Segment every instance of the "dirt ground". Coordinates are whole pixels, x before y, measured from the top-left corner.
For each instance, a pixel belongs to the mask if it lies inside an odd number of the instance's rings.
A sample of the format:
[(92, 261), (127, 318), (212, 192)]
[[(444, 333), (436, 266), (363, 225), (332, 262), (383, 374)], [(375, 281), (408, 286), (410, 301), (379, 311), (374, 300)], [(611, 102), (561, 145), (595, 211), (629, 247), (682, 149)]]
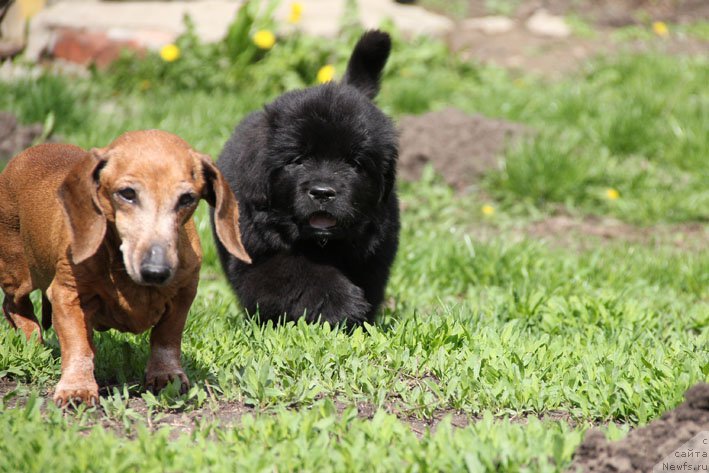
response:
[[(457, 22), (457, 26), (447, 39), (451, 48), (470, 60), (548, 77), (556, 78), (579, 69), (589, 60), (602, 53), (655, 49), (673, 54), (709, 54), (709, 42), (675, 33), (671, 25), (700, 20), (709, 20), (709, 1), (702, 0), (521, 0), (510, 16), (515, 25), (508, 31), (492, 34), (488, 34), (470, 26), (464, 19)], [(553, 15), (574, 16), (590, 26), (592, 31), (586, 35), (571, 34), (567, 37), (550, 37), (532, 33), (525, 26), (525, 22), (541, 8)], [(652, 21), (663, 21), (670, 24), (669, 36), (647, 40), (617, 41), (612, 38), (616, 28), (632, 25), (646, 27), (649, 32)], [(470, 0), (466, 16), (470, 18), (494, 15), (495, 11), (488, 8), (489, 0)]]
[(700, 223), (668, 224), (660, 224), (642, 227), (628, 224), (613, 218), (597, 216), (589, 216), (582, 218), (561, 214), (547, 217), (515, 228), (516, 232), (524, 237), (546, 242), (553, 246), (578, 250), (588, 250), (599, 244), (618, 242), (656, 246), (669, 247), (684, 251), (701, 251), (709, 246), (709, 227)]
[[(641, 428), (631, 431), (626, 438), (616, 442), (608, 442), (603, 433), (597, 430), (590, 430), (575, 454), (572, 466), (567, 470), (571, 472), (582, 471), (586, 473), (603, 472), (632, 473), (647, 473), (653, 471), (706, 471), (709, 464), (709, 445), (702, 441), (705, 437), (709, 442), (709, 384), (697, 384), (685, 393), (686, 401), (675, 409), (666, 413), (660, 418)], [(672, 452), (702, 432), (704, 436), (678, 451), (677, 456)], [(694, 469), (684, 469), (686, 460)], [(693, 451), (694, 456), (686, 456)]]
[[(148, 428), (153, 431), (164, 428), (169, 428), (171, 438), (175, 438), (182, 434), (190, 433), (207, 422), (217, 423), (221, 427), (238, 426), (243, 416), (269, 413), (246, 403), (234, 401), (221, 401), (208, 389), (209, 400), (202, 407), (188, 410), (163, 410), (149, 417), (147, 404), (140, 394), (140, 389), (132, 389), (126, 406), (142, 419), (148, 419)], [(453, 427), (464, 428), (472, 423), (480, 421), (482, 417), (451, 409), (436, 409), (425, 419), (416, 415), (416, 411), (402, 406), (393, 398), (383, 408), (386, 412), (395, 416), (406, 425), (421, 439), (428, 431), (434, 432), (444, 420), (449, 421)], [(0, 378), (0, 400), (13, 392), (12, 398), (7, 401), (6, 406), (13, 408), (26, 405), (30, 392), (17, 382), (4, 378)], [(110, 417), (101, 407), (87, 419), (91, 425), (101, 425), (117, 434), (130, 436), (121, 419)], [(543, 421), (565, 422), (572, 427), (579, 425), (578, 421), (565, 411), (550, 411), (536, 417)], [(372, 419), (378, 410), (376, 406), (370, 403), (360, 402), (355, 405), (359, 419)], [(341, 414), (352, 405), (335, 398), (333, 402), (338, 413)], [(533, 414), (507, 417), (513, 423), (526, 424)], [(52, 391), (50, 388), (40, 393), (45, 399), (44, 407), (51, 401)], [(102, 386), (98, 392), (103, 398), (110, 394), (111, 386)], [(300, 406), (292, 406), (295, 410)]]
[(399, 121), (400, 139), (400, 150), (398, 168), (399, 176), (406, 180), (418, 180), (425, 165), (431, 164), (437, 173), (441, 175), (448, 184), (461, 191), (478, 181), (483, 174), (498, 167), (500, 157), (507, 145), (528, 131), (524, 126), (502, 120), (490, 119), (480, 115), (471, 116), (457, 109), (449, 108), (440, 111), (427, 113), (417, 116), (405, 116)]
[[(683, 23), (694, 21), (699, 18), (709, 18), (709, 3), (705, 0), (556, 0), (524, 0), (519, 2), (514, 12), (515, 17), (525, 17), (538, 8), (544, 8), (554, 14), (561, 15), (577, 15), (598, 26), (616, 27), (642, 23), (648, 19), (676, 23)], [(468, 8), (468, 16), (484, 16), (492, 13), (487, 7), (491, 2), (484, 0), (470, 0)]]
[[(695, 21), (700, 18), (709, 19), (709, 3), (705, 0), (523, 0), (507, 2), (515, 5), (511, 15), (516, 18), (524, 18), (528, 16), (536, 9), (543, 8), (556, 15), (576, 15), (593, 24), (600, 27), (618, 27), (644, 23), (649, 19), (673, 23), (684, 23)], [(470, 0), (467, 6), (465, 17), (479, 17), (497, 14), (494, 8), (489, 8), (495, 4), (487, 0)]]
[[(684, 457), (676, 457), (673, 452), (684, 445), (681, 451), (695, 452), (695, 460), (701, 465), (707, 465), (708, 459), (698, 456), (696, 452), (709, 454), (709, 448), (702, 442), (703, 436), (698, 441), (695, 436), (702, 433), (709, 439), (709, 384), (697, 384), (685, 393), (685, 402), (644, 427), (633, 430), (622, 440), (610, 443), (598, 428), (590, 429), (575, 454), (568, 472), (586, 472), (647, 473), (653, 471), (653, 467), (671, 454), (675, 461), (684, 461)], [(183, 412), (177, 411), (162, 412), (157, 415), (148, 416), (145, 401), (136, 394), (128, 400), (128, 407), (140, 416), (149, 419), (149, 428), (153, 430), (168, 428), (173, 438), (192, 431), (207, 422), (216, 422), (223, 427), (238, 425), (244, 415), (260, 413), (257, 408), (238, 402), (224, 402), (213, 399), (201, 408)], [(392, 404), (384, 408), (410, 427), (417, 436), (421, 437), (429, 431), (434, 431), (443, 419), (448, 419), (454, 427), (464, 427), (481, 419), (457, 411), (440, 409), (434, 412), (430, 419), (422, 419)], [(87, 419), (119, 434), (131, 437), (121, 419), (112, 419), (104, 416), (102, 408)], [(9, 405), (23, 406), (28, 397), (14, 381), (0, 378), (0, 397), (4, 397), (14, 390), (18, 395), (9, 401)], [(578, 424), (565, 412), (550, 412), (541, 416), (541, 420), (566, 422), (572, 427)], [(361, 419), (372, 419), (377, 409), (372, 404), (360, 403), (356, 406)], [(340, 414), (350, 405), (334, 400), (335, 406)], [(508, 418), (511, 422), (526, 423), (528, 416)], [(682, 471), (675, 468), (655, 471)], [(100, 394), (106, 395), (108, 391), (104, 388)], [(693, 437), (695, 442), (686, 445)], [(52, 395), (48, 391), (45, 396)]]
[[(132, 392), (126, 406), (142, 418), (150, 418), (148, 426), (152, 431), (166, 427), (170, 429), (172, 438), (184, 433), (189, 433), (205, 422), (214, 422), (223, 427), (238, 425), (245, 414), (259, 414), (259, 408), (238, 401), (220, 401), (208, 390), (210, 400), (205, 403), (205, 407), (184, 411), (163, 411), (151, 418), (148, 417), (148, 407), (138, 392)], [(444, 418), (449, 418), (452, 425), (456, 427), (464, 427), (480, 419), (451, 409), (436, 409), (428, 420), (415, 416), (413, 412), (401, 408), (393, 401), (384, 408), (390, 414), (396, 415), (403, 422), (406, 423), (417, 436), (422, 437), (427, 430), (435, 430)], [(28, 392), (25, 392), (25, 388), (14, 381), (0, 377), (0, 399), (11, 393), (16, 393), (8, 403), (9, 407), (24, 406), (28, 398)], [(101, 408), (89, 419), (124, 436), (124, 426), (121, 420), (103, 416), (104, 413)], [(372, 419), (377, 411), (376, 405), (360, 402), (356, 406), (359, 418)], [(574, 423), (566, 413), (550, 413), (543, 418), (552, 420), (567, 420)], [(342, 413), (352, 405), (334, 399), (334, 404), (338, 413)], [(110, 395), (110, 387), (101, 387), (100, 394), (103, 397)], [(41, 393), (46, 399), (46, 403), (51, 402), (51, 389)], [(524, 422), (526, 418), (511, 419), (516, 422)]]

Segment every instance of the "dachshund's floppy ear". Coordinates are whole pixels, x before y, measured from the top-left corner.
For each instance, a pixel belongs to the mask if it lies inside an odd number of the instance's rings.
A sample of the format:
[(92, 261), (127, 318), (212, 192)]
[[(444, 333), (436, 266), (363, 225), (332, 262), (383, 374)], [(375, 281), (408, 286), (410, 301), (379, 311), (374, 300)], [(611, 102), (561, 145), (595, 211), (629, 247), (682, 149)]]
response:
[(95, 254), (104, 238), (106, 230), (106, 218), (98, 202), (99, 175), (107, 161), (107, 150), (94, 148), (77, 164), (67, 176), (59, 188), (57, 194), (65, 215), (71, 235), (71, 246), (72, 260), (74, 264), (79, 264)]
[(213, 162), (210, 156), (194, 152), (201, 162), (205, 181), (205, 189), (202, 196), (214, 210), (214, 221), (217, 237), (230, 254), (244, 262), (251, 263), (251, 259), (243, 246), (239, 224), (239, 214), (238, 205), (233, 193), (220, 172)]

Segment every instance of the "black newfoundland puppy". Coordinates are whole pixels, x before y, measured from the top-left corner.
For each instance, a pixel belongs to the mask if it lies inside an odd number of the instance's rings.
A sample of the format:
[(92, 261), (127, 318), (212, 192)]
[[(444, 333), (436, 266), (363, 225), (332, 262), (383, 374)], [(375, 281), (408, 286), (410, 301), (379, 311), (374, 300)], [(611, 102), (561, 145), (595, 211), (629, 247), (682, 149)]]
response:
[(371, 102), (379, 90), (380, 77), (392, 47), (389, 35), (380, 31), (369, 31), (355, 45), (343, 81), (286, 93), (260, 111), (251, 114), (236, 129), (220, 155), (217, 165), (234, 191), (239, 203), (242, 240), (254, 263), (246, 264), (232, 257), (216, 239), (221, 263), (240, 301), (250, 313), (259, 312), (261, 320), (295, 320), (303, 316), (309, 321), (324, 321), (351, 326), (372, 321), (383, 299), (391, 265), (397, 252), (399, 227), (398, 200), (394, 189), (399, 140), (392, 121)]

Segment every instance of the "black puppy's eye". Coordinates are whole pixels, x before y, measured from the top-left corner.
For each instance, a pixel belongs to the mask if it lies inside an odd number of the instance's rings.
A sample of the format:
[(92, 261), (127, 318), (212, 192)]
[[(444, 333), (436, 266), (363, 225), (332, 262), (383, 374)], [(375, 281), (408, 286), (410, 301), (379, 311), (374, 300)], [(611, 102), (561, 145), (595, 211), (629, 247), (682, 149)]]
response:
[(181, 195), (178, 201), (178, 207), (186, 207), (190, 206), (195, 203), (196, 199), (194, 195), (190, 193), (186, 193), (182, 195)]
[(133, 188), (128, 187), (118, 190), (116, 193), (121, 199), (129, 203), (135, 203), (137, 198), (137, 193)]
[(304, 163), (304, 156), (300, 155), (290, 161), (289, 164), (292, 165), (296, 166), (301, 165)]

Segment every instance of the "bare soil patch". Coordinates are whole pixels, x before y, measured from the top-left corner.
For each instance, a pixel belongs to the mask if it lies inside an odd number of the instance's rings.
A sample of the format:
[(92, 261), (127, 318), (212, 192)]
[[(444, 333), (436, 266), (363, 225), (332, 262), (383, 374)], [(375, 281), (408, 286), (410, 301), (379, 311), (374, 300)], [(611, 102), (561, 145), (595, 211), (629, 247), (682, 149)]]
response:
[[(709, 42), (675, 33), (671, 26), (667, 37), (656, 37), (652, 40), (618, 41), (613, 40), (613, 32), (620, 27), (638, 24), (649, 29), (652, 21), (663, 21), (671, 24), (684, 24), (701, 20), (709, 20), (709, 2), (701, 0), (522, 0), (506, 2), (515, 7), (509, 14), (514, 23), (512, 29), (485, 33), (460, 20), (448, 39), (452, 49), (460, 53), (463, 58), (478, 62), (553, 78), (557, 78), (577, 70), (585, 63), (599, 55), (612, 55), (625, 51), (645, 51), (651, 49), (669, 54), (702, 55), (709, 54)], [(564, 37), (553, 37), (532, 33), (525, 25), (528, 19), (542, 8), (552, 15), (563, 17), (574, 16), (592, 27), (593, 33), (588, 35), (571, 35)], [(466, 16), (470, 19), (500, 14), (492, 7), (495, 3), (488, 0), (469, 0)]]
[(678, 224), (658, 224), (647, 226), (638, 226), (626, 223), (613, 218), (593, 215), (584, 217), (561, 214), (548, 216), (531, 222), (526, 221), (500, 224), (489, 222), (477, 222), (466, 227), (467, 232), (478, 241), (487, 242), (503, 240), (508, 242), (517, 243), (527, 240), (533, 240), (544, 244), (551, 248), (585, 252), (594, 250), (600, 246), (623, 245), (639, 245), (659, 249), (673, 249), (679, 252), (700, 252), (709, 248), (709, 225), (697, 222)]
[(600, 42), (596, 40), (575, 37), (561, 38), (553, 38), (534, 35), (520, 25), (516, 25), (512, 30), (502, 34), (489, 35), (477, 30), (461, 28), (457, 34), (451, 36), (449, 43), (452, 49), (460, 54), (464, 59), (553, 78), (557, 78), (577, 70), (583, 62), (609, 49), (609, 42)]
[(533, 34), (520, 25), (516, 25), (512, 30), (503, 34), (489, 35), (477, 30), (462, 28), (455, 34), (451, 35), (449, 42), (451, 48), (461, 54), (464, 59), (514, 70), (519, 70), (545, 77), (556, 79), (577, 71), (585, 64), (601, 55), (616, 55), (622, 52), (635, 52), (656, 51), (673, 55), (706, 55), (709, 51), (709, 43), (694, 38), (682, 37), (658, 38), (648, 41), (634, 41), (619, 43), (610, 38), (612, 30), (608, 29), (599, 31), (596, 37), (586, 38), (571, 36), (564, 38), (545, 37)]
[[(539, 8), (544, 8), (554, 14), (559, 15), (576, 15), (599, 26), (610, 27), (616, 27), (645, 22), (649, 19), (675, 23), (684, 23), (703, 18), (709, 18), (709, 3), (703, 0), (546, 0), (523, 0), (516, 2), (510, 2), (514, 7), (511, 15), (517, 18), (525, 18), (533, 11)], [(493, 8), (495, 4), (486, 0), (469, 0), (466, 13), (468, 17), (478, 17), (500, 13)]]
[(517, 229), (526, 237), (548, 242), (556, 246), (580, 249), (588, 249), (604, 243), (610, 243), (616, 241), (654, 246), (668, 246), (683, 250), (701, 250), (709, 247), (709, 227), (700, 223), (674, 224), (676, 225), (662, 224), (641, 227), (629, 224), (609, 217), (589, 216), (581, 219), (565, 215), (557, 215), (533, 222)]
[[(557, 0), (533, 0), (521, 2), (516, 11), (517, 15), (524, 15), (532, 9), (542, 7), (555, 14), (562, 15), (575, 14), (599, 26), (615, 27), (643, 23), (649, 19), (675, 23), (684, 23), (703, 18), (709, 18), (709, 4), (704, 0), (587, 0), (579, 1)], [(478, 6), (485, 3), (484, 0), (471, 0), (471, 6)]]
[[(583, 443), (577, 450), (569, 472), (582, 471), (587, 473), (600, 472), (635, 473), (645, 473), (653, 471), (653, 467), (664, 458), (700, 432), (709, 431), (709, 384), (698, 384), (688, 390), (685, 396), (686, 401), (675, 409), (666, 413), (660, 418), (641, 428), (631, 431), (625, 439), (617, 442), (608, 442), (603, 433), (597, 430), (591, 430), (587, 433)], [(709, 447), (703, 451), (709, 453)]]
[(492, 119), (479, 115), (471, 115), (454, 108), (447, 108), (440, 111), (426, 113), (419, 116), (408, 116), (402, 117), (399, 124), (400, 136), (400, 151), (398, 167), (399, 177), (408, 180), (418, 180), (423, 169), (428, 163), (443, 177), (446, 183), (459, 190), (463, 190), (478, 181), (483, 174), (498, 167), (498, 161), (506, 145), (528, 132), (527, 128), (522, 125), (497, 119)]

